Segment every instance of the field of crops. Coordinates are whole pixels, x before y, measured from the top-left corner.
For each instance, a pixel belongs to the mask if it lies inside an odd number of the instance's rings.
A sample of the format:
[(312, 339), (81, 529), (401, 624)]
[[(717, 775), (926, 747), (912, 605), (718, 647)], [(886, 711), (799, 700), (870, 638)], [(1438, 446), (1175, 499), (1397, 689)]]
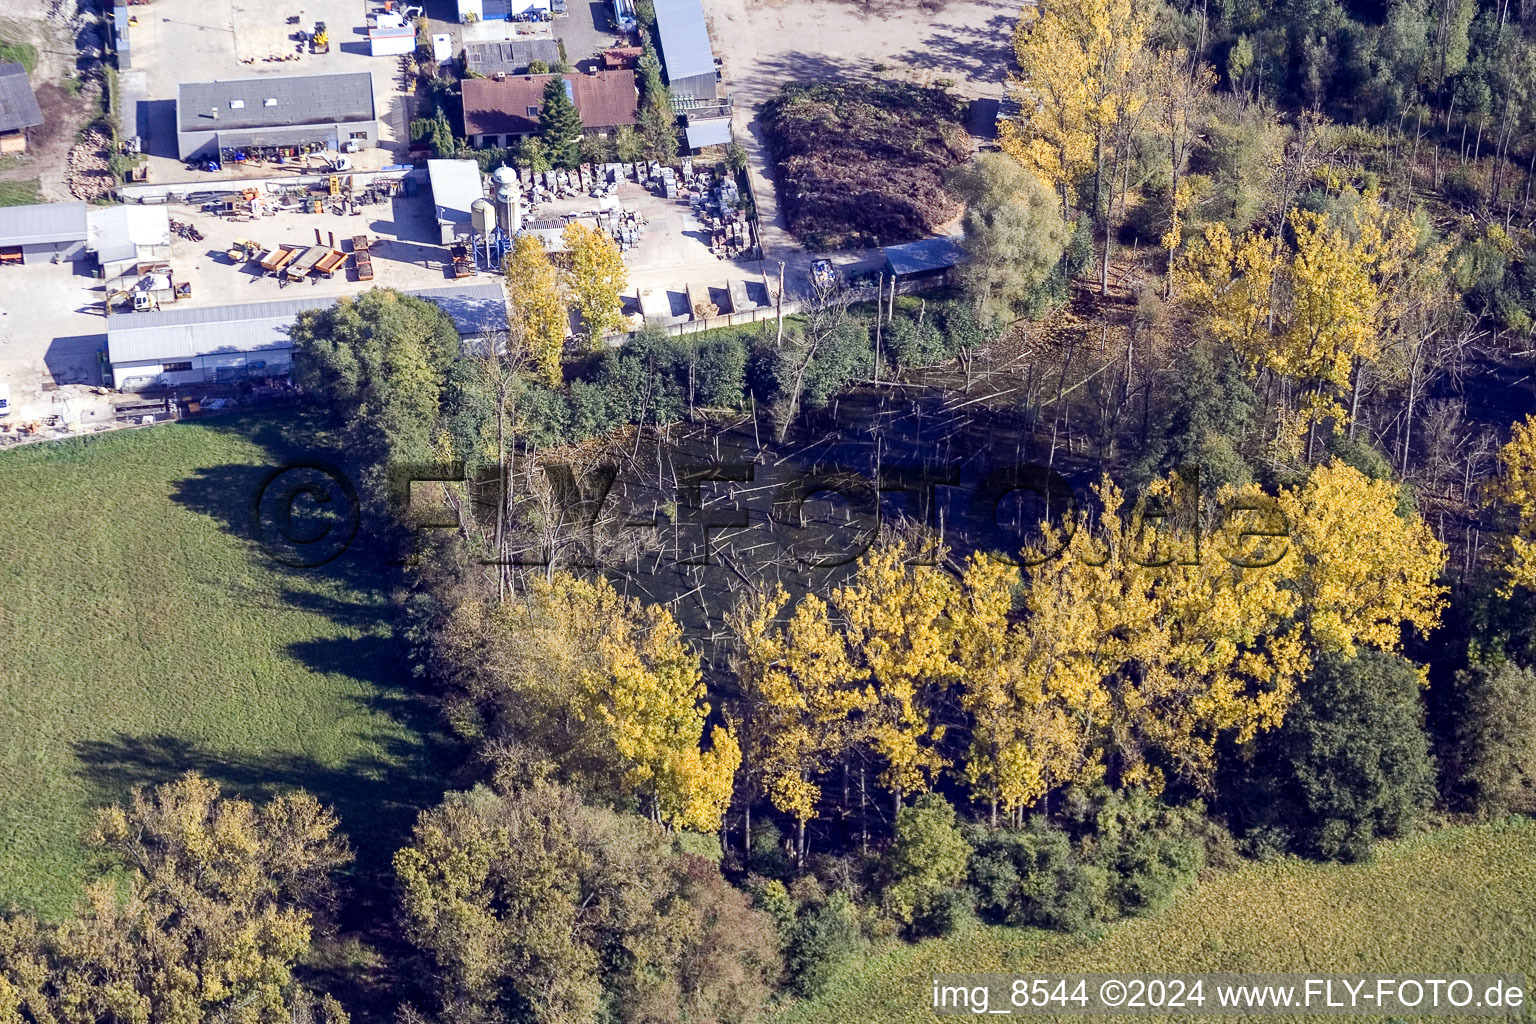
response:
[(1536, 822), (1520, 822), (1458, 828), (1385, 846), (1371, 863), (1325, 866), (1291, 860), (1253, 865), (1195, 886), (1157, 917), (1119, 923), (1097, 936), (1081, 939), (1026, 929), (976, 928), (952, 938), (903, 947), (848, 965), (819, 997), (783, 1013), (776, 1024), (826, 1024), (855, 1021), (927, 1022), (939, 1019), (928, 1008), (932, 975), (943, 972), (1067, 973), (1072, 972), (1276, 972), (1363, 973), (1526, 972), (1536, 963)]
[(193, 767), (224, 783), (227, 791), (259, 796), (276, 788), (302, 786), (336, 807), (365, 867), (381, 863), (414, 820), (414, 807), (432, 803), (443, 788), (427, 769), (430, 753), (419, 725), (430, 720), (409, 690), (385, 619), (385, 559), (357, 550), (318, 570), (288, 569), (267, 559), (253, 542), (249, 508), (267, 470), (297, 456), (335, 457), (304, 417), (234, 416), (20, 448), (0, 454), (0, 522), (4, 523), (6, 555), (0, 559), (0, 905), (15, 903), (54, 914), (66, 910), (77, 892), (83, 853), (78, 840), (94, 806), (120, 798), (136, 782), (155, 782)]

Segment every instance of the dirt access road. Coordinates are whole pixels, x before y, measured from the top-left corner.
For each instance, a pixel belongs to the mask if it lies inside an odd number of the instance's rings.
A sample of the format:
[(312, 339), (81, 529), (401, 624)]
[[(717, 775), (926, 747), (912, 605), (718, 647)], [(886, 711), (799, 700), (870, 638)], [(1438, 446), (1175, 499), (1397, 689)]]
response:
[(785, 230), (771, 186), (771, 162), (757, 120), (757, 108), (786, 82), (888, 79), (931, 85), (950, 83), (955, 93), (968, 99), (1000, 100), (1013, 63), (1012, 34), (1022, 7), (1013, 0), (867, 0), (703, 0), (711, 38), (723, 66), (724, 85), (735, 98), (735, 135), (748, 153), (761, 220), (766, 258), (798, 263), (802, 249)]

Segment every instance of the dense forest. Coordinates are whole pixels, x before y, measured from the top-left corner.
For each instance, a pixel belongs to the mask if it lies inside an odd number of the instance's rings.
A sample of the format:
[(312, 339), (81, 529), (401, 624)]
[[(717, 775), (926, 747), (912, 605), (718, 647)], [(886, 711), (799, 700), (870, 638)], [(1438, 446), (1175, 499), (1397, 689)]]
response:
[[(618, 346), (564, 344), (563, 311), (574, 303), (592, 339), (612, 327), (621, 270), (599, 239), (575, 238), (568, 258), (520, 243), (506, 267), (515, 315), (509, 336), (467, 354), (437, 307), (383, 289), (302, 317), (295, 333), (299, 384), (336, 411), (378, 538), (408, 553), (396, 587), (397, 633), (423, 690), (467, 754), (442, 805), (424, 809), (386, 876), (336, 885), (350, 852), (329, 812), (300, 794), (255, 807), (193, 775), (105, 811), (93, 836), (103, 873), (77, 918), (53, 925), (13, 914), (0, 923), (0, 1021), (339, 1021), (353, 1014), (400, 1021), (749, 1021), (818, 988), (860, 950), (990, 923), (1083, 932), (1122, 917), (1155, 913), (1201, 874), (1277, 857), (1362, 861), (1383, 838), (1536, 810), (1536, 424), (1534, 408), (1536, 11), (1508, 0), (1154, 4), (1141, 0), (1042, 0), (1017, 25), (1013, 113), (993, 146), (947, 172), (945, 203), (962, 203), (967, 257), (947, 291), (890, 298), (829, 287), (780, 322), (680, 338), (649, 327)], [(844, 559), (817, 559), (781, 537), (818, 524), (844, 533), (873, 523)], [(936, 495), (994, 481), (989, 524)], [(402, 503), (398, 467), (449, 465), (456, 471)], [(361, 897), (381, 922), (362, 941), (337, 924)]]

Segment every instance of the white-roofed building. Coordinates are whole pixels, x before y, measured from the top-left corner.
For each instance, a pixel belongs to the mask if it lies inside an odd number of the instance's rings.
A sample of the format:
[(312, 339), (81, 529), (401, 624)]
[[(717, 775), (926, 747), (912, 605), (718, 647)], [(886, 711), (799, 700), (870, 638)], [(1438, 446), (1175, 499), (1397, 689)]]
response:
[[(339, 299), (330, 297), (109, 315), (107, 325), (108, 349), (113, 385), (120, 390), (133, 391), (287, 375), (292, 369), (292, 343), (288, 332), (301, 311), (326, 307)], [(499, 283), (488, 282), (413, 291), (406, 293), (438, 304), (454, 321), (464, 342), (469, 345), (508, 329), (506, 295)]]
[(656, 29), (668, 86), (674, 97), (713, 100), (717, 98), (718, 71), (701, 0), (655, 0)]
[(483, 197), (484, 193), (479, 166), (475, 160), (429, 159), (427, 163), (428, 179), (443, 244), (448, 244), (461, 235), (469, 235), (471, 228), (471, 206), (475, 200)]
[(168, 208), (162, 205), (119, 205), (88, 210), (86, 249), (95, 256), (107, 280), (131, 273), (137, 273), (140, 264), (168, 260), (171, 252), (171, 235)]

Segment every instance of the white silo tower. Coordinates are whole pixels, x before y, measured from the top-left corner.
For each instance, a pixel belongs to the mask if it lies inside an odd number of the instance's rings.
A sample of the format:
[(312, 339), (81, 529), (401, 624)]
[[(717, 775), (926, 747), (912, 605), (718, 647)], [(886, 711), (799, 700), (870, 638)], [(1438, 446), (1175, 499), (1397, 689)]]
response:
[(495, 205), (498, 224), (510, 239), (522, 231), (521, 191), (516, 182), (501, 185), (495, 189)]

